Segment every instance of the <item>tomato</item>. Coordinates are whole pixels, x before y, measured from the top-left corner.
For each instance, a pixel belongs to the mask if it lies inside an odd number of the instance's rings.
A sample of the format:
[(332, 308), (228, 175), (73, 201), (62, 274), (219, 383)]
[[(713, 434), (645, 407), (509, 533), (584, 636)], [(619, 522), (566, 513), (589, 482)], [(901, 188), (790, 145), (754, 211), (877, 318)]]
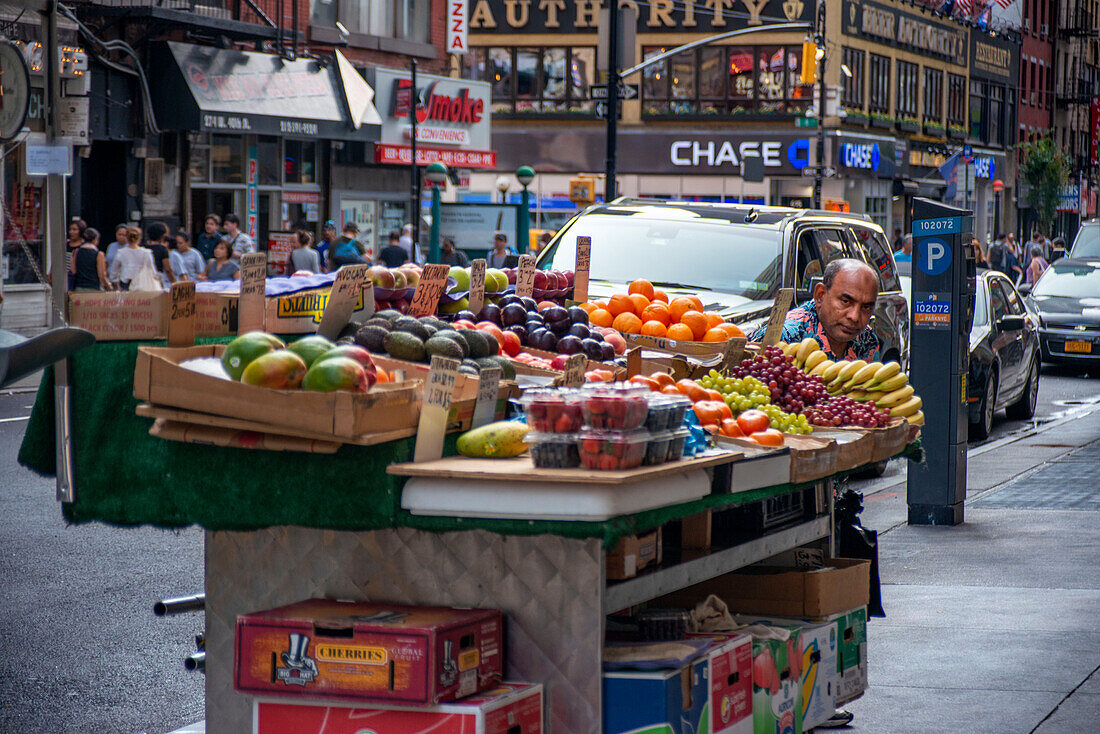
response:
[(746, 436), (750, 436), (754, 433), (766, 430), (770, 427), (770, 419), (767, 414), (760, 410), (755, 409), (751, 409), (742, 412), (737, 418), (738, 425)]
[(723, 409), (729, 410), (723, 401), (702, 400), (694, 404), (693, 409), (701, 425), (705, 426), (713, 424), (717, 426), (724, 417), (724, 413)]
[(628, 382), (636, 384), (642, 385), (655, 392), (660, 390), (661, 386), (653, 378), (640, 375), (629, 378)]
[(660, 392), (665, 394), (679, 396), (683, 395), (679, 389), (674, 385), (668, 385), (661, 388)]
[(708, 400), (707, 391), (694, 381), (686, 378), (680, 380), (675, 383), (680, 392), (694, 402)]
[(675, 383), (671, 375), (661, 372), (655, 372), (650, 375), (650, 378), (657, 382), (660, 387), (673, 386)]
[(706, 392), (709, 400), (720, 401), (724, 401), (724, 397), (722, 393), (716, 390), (712, 389), (707, 389)]
[(702, 426), (707, 433), (711, 435), (715, 435), (719, 434), (720, 430), (718, 424), (706, 424)]
[(782, 446), (784, 442), (783, 434), (779, 431), (775, 429), (768, 428), (768, 429), (750, 434), (749, 439), (759, 444), (766, 446)]
[(738, 425), (736, 420), (732, 418), (724, 418), (720, 423), (720, 434), (727, 437), (742, 437), (744, 434)]

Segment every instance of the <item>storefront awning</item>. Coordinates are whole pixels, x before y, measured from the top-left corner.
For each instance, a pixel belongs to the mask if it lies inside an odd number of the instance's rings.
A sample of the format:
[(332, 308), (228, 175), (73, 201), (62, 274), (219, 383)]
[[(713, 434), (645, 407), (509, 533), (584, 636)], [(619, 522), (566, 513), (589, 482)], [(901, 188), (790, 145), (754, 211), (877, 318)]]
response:
[(373, 104), (373, 90), (352, 66), (341, 58), (326, 68), (315, 60), (303, 59), (288, 62), (276, 55), (223, 49), (172, 42), (167, 42), (153, 49), (151, 69), (156, 76), (151, 85), (156, 119), (162, 129), (251, 134), (304, 136), (326, 139), (371, 142), (378, 140), (381, 120)]

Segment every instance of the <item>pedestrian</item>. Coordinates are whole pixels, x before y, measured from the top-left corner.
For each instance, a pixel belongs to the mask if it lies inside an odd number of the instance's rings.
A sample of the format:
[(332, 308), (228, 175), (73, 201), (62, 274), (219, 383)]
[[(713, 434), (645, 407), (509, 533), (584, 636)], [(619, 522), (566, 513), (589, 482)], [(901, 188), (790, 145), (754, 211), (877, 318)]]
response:
[(1053, 262), (1065, 256), (1066, 254), (1066, 247), (1064, 238), (1061, 236), (1056, 236), (1052, 242), (1051, 247), (1051, 251), (1050, 262)]
[(1030, 251), (1030, 261), (1026, 270), (1026, 281), (1029, 285), (1033, 285), (1047, 268), (1049, 264), (1043, 256), (1042, 248), (1036, 244)]
[(240, 264), (232, 258), (229, 242), (223, 239), (214, 247), (214, 257), (207, 262), (206, 268), (200, 279), (214, 281), (240, 279)]
[(892, 247), (893, 252), (896, 253), (900, 251), (902, 246), (902, 232), (900, 227), (895, 226), (894, 231), (894, 238), (893, 242)]
[(255, 244), (250, 236), (239, 228), (239, 219), (236, 214), (230, 213), (225, 215), (223, 220), (226, 233), (224, 238), (227, 242), (232, 252), (232, 258), (238, 261), (243, 254), (251, 253), (256, 251)]
[(556, 233), (556, 231), (548, 230), (540, 234), (537, 239), (536, 252), (541, 252), (551, 241)]
[(420, 264), (423, 264), (423, 259), (419, 250), (418, 244), (413, 241), (413, 231), (414, 229), (412, 224), (405, 224), (402, 229), (401, 235), (399, 241), (400, 246), (404, 248), (408, 256), (408, 261)]
[(361, 245), (357, 240), (358, 228), (354, 222), (348, 222), (343, 226), (343, 235), (328, 247), (328, 271), (336, 270), (344, 265), (355, 264), (366, 264), (366, 260), (363, 256), (366, 250), (365, 246)]
[(403, 248), (400, 243), (401, 234), (397, 231), (393, 231), (389, 234), (388, 241), (388, 245), (379, 252), (379, 262), (390, 268), (395, 268), (409, 261), (408, 251)]
[(499, 268), (505, 266), (506, 258), (519, 254), (508, 245), (507, 235), (501, 232), (497, 232), (494, 237), (493, 248), (489, 253), (487, 259), (487, 263), (488, 267)]
[(337, 238), (337, 228), (334, 221), (328, 219), (323, 226), (322, 237), (321, 241), (317, 244), (316, 249), (319, 255), (321, 264), (324, 272), (328, 271), (327, 263), (328, 261), (328, 251)]
[(986, 257), (980, 242), (978, 238), (972, 237), (971, 241), (972, 253), (976, 268), (986, 268)]
[(170, 253), (170, 257), (173, 269), (179, 276), (181, 280), (197, 280), (205, 268), (205, 261), (200, 252), (191, 245), (191, 239), (188, 233), (184, 231), (178, 231), (175, 237), (176, 249)]
[(1006, 271), (1007, 254), (1012, 248), (1006, 243), (1004, 235), (998, 234), (989, 248), (987, 255), (987, 263), (989, 268), (995, 270), (1005, 273)]
[(131, 280), (147, 265), (155, 268), (151, 251), (141, 246), (141, 229), (136, 226), (128, 226), (127, 231), (127, 247), (119, 249), (108, 273), (110, 281), (117, 284), (120, 290), (129, 291)]
[(150, 224), (145, 232), (149, 248), (152, 253), (155, 267), (166, 290), (170, 287), (171, 283), (176, 282), (177, 277), (171, 263), (168, 241), (168, 226), (163, 222), (158, 221)]
[(123, 223), (116, 226), (115, 233), (116, 237), (116, 241), (110, 243), (106, 249), (105, 257), (108, 270), (110, 269), (119, 250), (128, 247), (128, 241), (127, 233), (128, 229), (127, 225)]
[(104, 253), (99, 250), (99, 232), (93, 228), (87, 227), (82, 232), (83, 244), (75, 250), (71, 259), (69, 272), (73, 277), (73, 290), (84, 291), (91, 291), (110, 290), (110, 283), (107, 276), (106, 257)]
[(467, 256), (463, 251), (456, 249), (455, 243), (453, 239), (449, 237), (444, 237), (442, 241), (440, 263), (464, 268), (469, 266), (469, 260)]
[(299, 230), (296, 234), (298, 245), (290, 254), (291, 270), (294, 274), (303, 270), (312, 273), (321, 273), (320, 258), (318, 252), (311, 247), (312, 235), (304, 230)]
[(913, 244), (912, 235), (907, 233), (902, 237), (901, 244), (899, 251), (894, 254), (895, 263), (912, 263), (912, 254)]
[(82, 219), (78, 217), (74, 217), (68, 226), (67, 233), (66, 262), (66, 268), (69, 268), (72, 257), (76, 250), (84, 245), (85, 240), (83, 236), (87, 226), (86, 222)]
[(211, 259), (213, 256), (214, 245), (222, 239), (222, 235), (219, 231), (221, 224), (221, 218), (216, 214), (210, 213), (204, 218), (203, 231), (199, 233), (195, 241), (194, 246), (204, 261)]
[[(1003, 273), (1016, 284), (1020, 283), (1024, 275), (1024, 271), (1019, 258), (1011, 246), (1005, 245), (1004, 252), (1003, 269), (1000, 270)], [(1041, 249), (1041, 245), (1032, 245), (1037, 246)]]
[[(1029, 240), (1024, 244), (1024, 252), (1030, 253), (1033, 246), (1038, 245), (1043, 248), (1044, 239), (1045, 239), (1041, 232), (1037, 229), (1033, 229)], [(1017, 251), (1015, 254), (1019, 257), (1020, 253)], [(1046, 252), (1044, 247), (1044, 253)]]

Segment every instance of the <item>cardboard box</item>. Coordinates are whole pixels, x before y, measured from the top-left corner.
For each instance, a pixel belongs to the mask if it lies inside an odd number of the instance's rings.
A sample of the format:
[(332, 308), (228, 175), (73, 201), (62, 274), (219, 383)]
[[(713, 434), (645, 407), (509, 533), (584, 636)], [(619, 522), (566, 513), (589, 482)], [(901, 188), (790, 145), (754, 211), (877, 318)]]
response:
[(380, 705), (367, 708), (340, 703), (291, 702), (256, 699), (253, 706), (253, 734), (362, 734), (367, 731), (377, 734), (523, 734), (542, 734), (543, 686), (520, 683), (503, 683), (497, 688), (457, 702), (425, 707)]
[(751, 734), (753, 729), (752, 694), (752, 640), (750, 636), (741, 634), (733, 635), (727, 634), (711, 635), (690, 633), (688, 637), (714, 637), (715, 643), (708, 653), (708, 677), (710, 689), (709, 714), (709, 731), (713, 734)]
[(824, 560), (825, 568), (815, 570), (769, 566), (749, 566), (673, 593), (660, 599), (662, 606), (677, 606), (691, 608), (711, 594), (715, 594), (729, 605), (732, 612), (744, 614), (817, 619), (860, 606), (866, 606), (869, 594), (869, 560), (834, 558)]
[(237, 617), (234, 663), (234, 689), (243, 693), (432, 705), (461, 698), (499, 685), (503, 668), (503, 620), (501, 611), (408, 606), (379, 603), (313, 599), (278, 608)]
[(802, 726), (807, 731), (831, 718), (836, 711), (839, 676), (838, 671), (838, 633), (836, 622), (823, 622), (777, 617), (754, 617), (737, 615), (737, 622), (748, 624), (759, 623), (790, 628), (799, 627), (802, 635), (801, 696)]
[(835, 623), (838, 641), (837, 667), (838, 673), (837, 704), (842, 704), (859, 697), (866, 690), (868, 683), (867, 640), (867, 606), (862, 606), (829, 617), (828, 621)]
[(644, 534), (633, 535), (622, 538), (606, 556), (606, 578), (610, 580), (620, 580), (635, 577), (638, 571), (650, 565), (659, 565), (662, 560), (662, 538), (661, 527)]
[(603, 734), (640, 734), (644, 732), (658, 734), (690, 734), (706, 730), (705, 716), (710, 698), (710, 688), (708, 678), (709, 664), (707, 656), (702, 656), (681, 668), (650, 671), (606, 671), (603, 676)]
[(340, 391), (325, 393), (297, 390), (279, 390), (254, 386), (201, 374), (178, 366), (180, 362), (197, 357), (220, 356), (224, 345), (206, 345), (185, 348), (139, 347), (135, 370), (134, 394), (137, 399), (155, 404), (238, 418), (338, 437), (355, 437), (360, 435), (415, 427), (418, 422), (424, 384), (419, 380), (376, 385), (367, 393)]
[(801, 663), (803, 654), (800, 628), (790, 626), (791, 637), (786, 641), (754, 638), (752, 644), (753, 666), (753, 734), (799, 734), (803, 731), (802, 709)]

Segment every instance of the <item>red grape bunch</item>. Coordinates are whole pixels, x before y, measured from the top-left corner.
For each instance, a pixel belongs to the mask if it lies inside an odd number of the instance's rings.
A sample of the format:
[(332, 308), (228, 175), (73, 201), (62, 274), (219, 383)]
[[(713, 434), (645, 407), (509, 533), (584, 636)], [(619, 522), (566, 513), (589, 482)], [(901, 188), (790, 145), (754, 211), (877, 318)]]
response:
[(827, 390), (819, 375), (807, 374), (794, 365), (792, 357), (784, 355), (781, 348), (774, 346), (764, 348), (764, 353), (753, 358), (743, 359), (739, 366), (732, 369), (731, 373), (734, 378), (755, 377), (767, 386), (771, 395), (771, 402), (789, 413), (800, 413), (824, 399), (829, 397)]
[(890, 410), (879, 410), (873, 402), (862, 403), (846, 396), (832, 396), (817, 403), (805, 411), (810, 424), (820, 426), (855, 426), (868, 428), (885, 426), (890, 420)]

